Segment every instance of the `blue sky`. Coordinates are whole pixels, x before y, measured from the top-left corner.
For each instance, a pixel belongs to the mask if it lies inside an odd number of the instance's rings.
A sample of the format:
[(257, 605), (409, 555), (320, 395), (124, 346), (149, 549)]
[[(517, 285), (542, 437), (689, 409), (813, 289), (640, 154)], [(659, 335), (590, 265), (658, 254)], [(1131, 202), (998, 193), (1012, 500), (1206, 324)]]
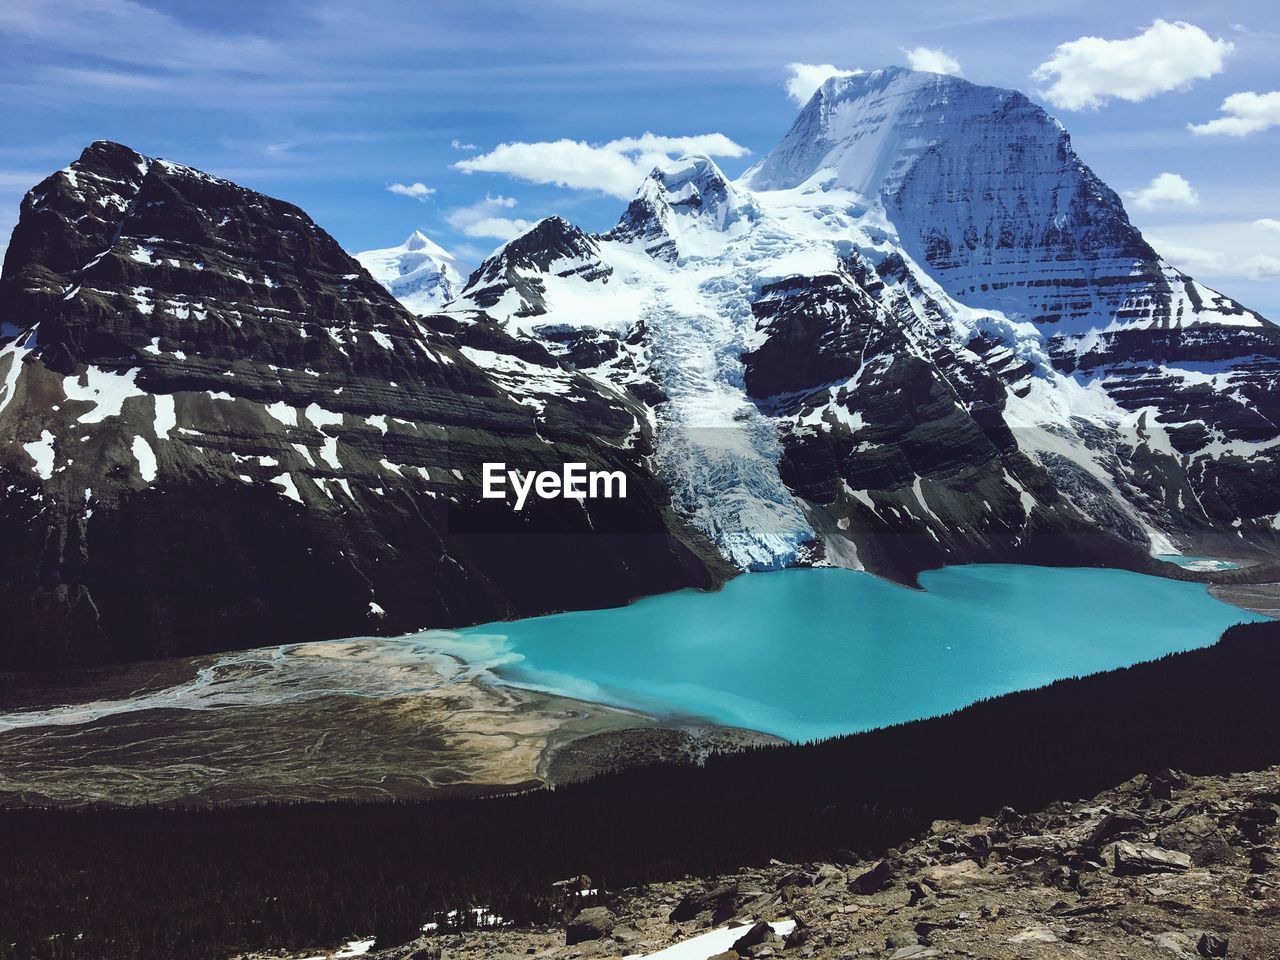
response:
[[(1187, 127), (1221, 118), (1223, 101), (1234, 94), (1280, 92), (1280, 14), (1259, 0), (1206, 4), (1126, 2), (951, 2), (904, 4), (887, 16), (882, 3), (679, 2), (652, 0), (262, 2), (141, 2), (137, 0), (6, 0), (0, 11), (0, 232), (7, 240), (23, 192), (95, 139), (108, 138), (227, 177), (301, 205), (352, 251), (395, 244), (418, 227), (472, 265), (513, 228), (554, 211), (593, 229), (610, 225), (625, 205), (626, 178), (665, 142), (628, 143), (646, 133), (672, 138), (706, 137), (730, 175), (741, 171), (780, 137), (798, 110), (787, 88), (793, 62), (861, 70), (917, 59), (959, 69), (972, 81), (1027, 90), (1067, 125), (1084, 160), (1125, 197), (1132, 217), (1169, 258), (1211, 284), (1280, 320), (1280, 121), (1280, 94), (1243, 103), (1258, 130), (1193, 132)], [(528, 182), (528, 165), (565, 138), (583, 162), (573, 187)], [(1150, 30), (1157, 19), (1195, 25), (1187, 48), (1174, 51)], [(1060, 73), (1031, 77), (1046, 62), (1062, 65), (1074, 87), (1044, 96)], [(1080, 37), (1117, 41), (1147, 36), (1146, 46), (1097, 48)], [(1123, 53), (1138, 58), (1127, 73), (1107, 65)], [(1137, 195), (1163, 173), (1166, 177), (1140, 206)], [(493, 148), (513, 142), (525, 144), (503, 160)]]

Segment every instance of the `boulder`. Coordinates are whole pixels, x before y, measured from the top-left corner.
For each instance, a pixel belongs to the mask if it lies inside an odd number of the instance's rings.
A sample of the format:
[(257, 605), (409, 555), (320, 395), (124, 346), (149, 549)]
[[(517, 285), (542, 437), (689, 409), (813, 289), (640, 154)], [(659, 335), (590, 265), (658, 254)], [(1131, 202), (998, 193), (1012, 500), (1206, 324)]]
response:
[(1227, 938), (1218, 934), (1210, 932), (1204, 932), (1197, 942), (1197, 951), (1203, 958), (1218, 958), (1227, 956), (1229, 942)]
[(831, 883), (845, 880), (845, 872), (832, 864), (823, 864), (818, 868), (814, 877), (814, 884), (818, 886), (825, 886)]
[(1212, 819), (1203, 813), (1177, 821), (1161, 830), (1158, 836), (1160, 844), (1166, 848), (1188, 854), (1196, 866), (1229, 862), (1235, 859), (1235, 853), (1225, 836)]
[(1192, 860), (1187, 854), (1146, 844), (1117, 841), (1108, 847), (1109, 859), (1113, 865), (1113, 872), (1117, 875), (1126, 876), (1156, 873), (1179, 872), (1187, 870), (1192, 866)]
[(1153, 773), (1148, 776), (1148, 792), (1151, 797), (1163, 800), (1171, 799), (1173, 791), (1185, 788), (1187, 784), (1186, 776), (1177, 770), (1165, 769)]
[(574, 894), (583, 891), (593, 889), (595, 886), (589, 875), (584, 874), (567, 879), (557, 881), (552, 884), (553, 888), (557, 889), (567, 894)]
[(673, 923), (679, 923), (694, 919), (701, 913), (712, 911), (719, 917), (726, 909), (731, 917), (736, 907), (749, 899), (736, 882), (713, 888), (688, 892), (679, 902), (669, 915), (669, 920)]
[(741, 937), (733, 943), (732, 950), (739, 954), (744, 953), (754, 947), (766, 944), (781, 943), (781, 939), (767, 922), (761, 921), (755, 924)]
[(795, 927), (784, 937), (783, 945), (786, 950), (793, 950), (803, 946), (812, 940), (814, 930), (802, 916), (795, 916)]
[(919, 937), (914, 930), (893, 930), (886, 936), (886, 948), (893, 949), (908, 947), (912, 947), (920, 945)]
[(1249, 841), (1255, 843), (1263, 843), (1270, 828), (1275, 826), (1280, 816), (1273, 806), (1261, 804), (1256, 804), (1239, 811), (1232, 819), (1232, 825)]
[(1061, 838), (1050, 835), (1028, 835), (1012, 840), (1009, 845), (1009, 853), (1021, 860), (1032, 860), (1058, 851), (1063, 845)]
[(598, 906), (584, 909), (565, 925), (566, 945), (570, 946), (588, 941), (601, 940), (611, 935), (617, 923), (616, 917), (606, 907)]
[(1117, 838), (1139, 834), (1146, 830), (1146, 824), (1143, 819), (1131, 813), (1125, 812), (1111, 814), (1103, 818), (1094, 828), (1086, 841), (1087, 846), (1098, 848)]
[(1277, 865), (1277, 857), (1275, 848), (1264, 846), (1259, 846), (1250, 851), (1250, 863), (1249, 868), (1252, 873), (1266, 873), (1275, 870)]
[(805, 887), (814, 885), (815, 879), (814, 875), (804, 871), (793, 871), (786, 874), (779, 880), (777, 885), (779, 889), (791, 886)]
[(941, 952), (937, 949), (923, 944), (919, 943), (903, 947), (897, 950), (890, 956), (890, 960), (924, 960), (928, 958), (940, 956)]
[(895, 878), (896, 871), (890, 861), (882, 859), (876, 862), (873, 866), (850, 881), (847, 888), (853, 893), (867, 895), (881, 891), (890, 885)]

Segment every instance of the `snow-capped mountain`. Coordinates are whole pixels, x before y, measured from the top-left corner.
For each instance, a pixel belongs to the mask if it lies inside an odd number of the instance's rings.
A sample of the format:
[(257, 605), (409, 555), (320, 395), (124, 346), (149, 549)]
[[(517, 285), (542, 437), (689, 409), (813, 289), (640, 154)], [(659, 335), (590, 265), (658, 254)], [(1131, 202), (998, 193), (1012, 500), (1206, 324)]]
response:
[[(1273, 557), (1280, 549), (1280, 328), (1167, 265), (1129, 222), (1119, 198), (1081, 162), (1062, 126), (1019, 94), (938, 75), (892, 69), (825, 82), (774, 150), (732, 182), (709, 157), (689, 156), (654, 169), (611, 230), (593, 235), (552, 216), (493, 252), (445, 306), (448, 256), (418, 233), (401, 247), (350, 257), (299, 209), (191, 169), (102, 141), (28, 192), (0, 276), (0, 595), (6, 614), (0, 668), (134, 657), (463, 623), (623, 601), (642, 594), (716, 582), (732, 571), (808, 562), (841, 564), (912, 582), (920, 570), (950, 562), (1107, 563), (1152, 570), (1150, 555), (1169, 551)], [(524, 512), (479, 497), (481, 463), (500, 461), (534, 471), (574, 461), (628, 473), (627, 499), (539, 501)], [(394, 298), (427, 297), (418, 317)]]
[(436, 312), (442, 305), (453, 299), (462, 288), (462, 278), (456, 268), (453, 255), (436, 244), (421, 231), (414, 231), (400, 246), (354, 254), (355, 259), (405, 307), (419, 315)]
[[(0, 278), (0, 602), (0, 669), (146, 657), (468, 623), (567, 608), (615, 604), (646, 593), (716, 582), (724, 566), (710, 546), (669, 512), (669, 494), (648, 470), (649, 430), (639, 404), (554, 360), (545, 350), (484, 324), (425, 323), (403, 308), (300, 209), (226, 181), (101, 141), (27, 193)], [(626, 500), (539, 500), (516, 514), (505, 502), (481, 499), (481, 464), (502, 461), (526, 470), (559, 470), (565, 459), (628, 474)]]
[(775, 149), (733, 183), (706, 157), (687, 157), (652, 172), (613, 230), (592, 236), (557, 218), (542, 222), (484, 262), (451, 308), (461, 320), (485, 315), (645, 404), (656, 434), (656, 462), (679, 507), (740, 567), (768, 567), (817, 558), (906, 578), (939, 563), (992, 559), (1135, 563), (1132, 553), (1233, 549), (1239, 553), (1275, 549), (1280, 513), (1276, 468), (1280, 331), (1263, 318), (1168, 266), (1130, 223), (1119, 199), (1075, 154), (1063, 126), (1020, 94), (941, 75), (893, 68), (824, 82)]
[(969, 305), (1052, 326), (1057, 335), (1100, 329), (1199, 322), (1258, 325), (1259, 316), (1199, 284), (1164, 263), (1129, 222), (1119, 198), (1075, 154), (1065, 128), (1019, 92), (977, 86), (946, 75), (887, 69), (853, 78), (834, 78), (820, 87), (781, 142), (742, 177), (755, 190), (787, 190), (818, 181), (854, 191), (884, 208), (906, 252), (929, 271), (949, 293)]

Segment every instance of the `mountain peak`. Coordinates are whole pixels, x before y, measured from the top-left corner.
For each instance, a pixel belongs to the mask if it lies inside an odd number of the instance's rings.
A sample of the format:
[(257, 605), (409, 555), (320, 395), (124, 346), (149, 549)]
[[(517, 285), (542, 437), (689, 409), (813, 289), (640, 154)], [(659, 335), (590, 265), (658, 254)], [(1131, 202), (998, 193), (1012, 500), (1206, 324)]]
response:
[(839, 186), (853, 189), (872, 199), (894, 188), (917, 157), (933, 144), (958, 134), (971, 119), (1001, 114), (1014, 101), (1032, 111), (1028, 119), (1051, 126), (1056, 137), (1062, 133), (1060, 125), (1016, 91), (981, 86), (958, 77), (888, 66), (869, 73), (828, 78), (815, 92), (778, 145), (742, 176), (742, 183), (756, 190), (791, 189), (821, 172), (831, 176)]
[(461, 286), (461, 279), (454, 266), (454, 256), (438, 245), (420, 230), (414, 230), (400, 246), (366, 251), (355, 255), (356, 260), (403, 305), (416, 314), (433, 313), (456, 295)]
[(1072, 337), (1117, 323), (1175, 326), (1206, 322), (1256, 326), (1265, 321), (1237, 303), (1198, 285), (1160, 259), (1129, 219), (1119, 198), (1077, 155), (1062, 124), (1018, 91), (978, 85), (958, 77), (894, 67), (854, 76), (829, 78), (820, 86), (781, 141), (737, 183), (746, 190), (775, 191), (805, 187), (851, 191), (881, 210), (894, 227), (902, 250), (926, 268), (950, 295), (972, 308), (1001, 311), (1008, 318), (1052, 326), (1057, 335)]
[(672, 262), (682, 255), (706, 253), (695, 238), (697, 234), (721, 233), (740, 221), (756, 219), (758, 211), (753, 201), (737, 190), (711, 158), (701, 154), (688, 154), (655, 166), (608, 237), (625, 241), (642, 241), (650, 254)]
[(420, 230), (414, 230), (402, 244), (403, 250), (419, 252), (437, 259), (447, 261), (455, 260), (453, 254), (438, 245)]

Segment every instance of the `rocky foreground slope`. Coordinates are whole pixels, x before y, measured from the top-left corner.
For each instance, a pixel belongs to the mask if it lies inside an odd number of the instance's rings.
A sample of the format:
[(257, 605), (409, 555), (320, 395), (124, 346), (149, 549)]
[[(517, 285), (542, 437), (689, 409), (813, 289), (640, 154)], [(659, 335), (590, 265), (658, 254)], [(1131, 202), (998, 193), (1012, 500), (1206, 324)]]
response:
[(842, 960), (861, 956), (906, 960), (953, 957), (1030, 960), (1064, 957), (1145, 960), (1235, 957), (1259, 960), (1280, 956), (1280, 767), (1222, 777), (1191, 777), (1170, 770), (1137, 778), (1086, 801), (1057, 803), (1034, 814), (1007, 809), (975, 823), (935, 822), (927, 835), (869, 862), (779, 863), (712, 879), (666, 883), (613, 892), (599, 889), (586, 876), (565, 883), (566, 920), (562, 928), (535, 930), (483, 929), (462, 934), (433, 933), (410, 945), (371, 953), (378, 960), (570, 958), (668, 957), (672, 960), (735, 960), (764, 957)]

